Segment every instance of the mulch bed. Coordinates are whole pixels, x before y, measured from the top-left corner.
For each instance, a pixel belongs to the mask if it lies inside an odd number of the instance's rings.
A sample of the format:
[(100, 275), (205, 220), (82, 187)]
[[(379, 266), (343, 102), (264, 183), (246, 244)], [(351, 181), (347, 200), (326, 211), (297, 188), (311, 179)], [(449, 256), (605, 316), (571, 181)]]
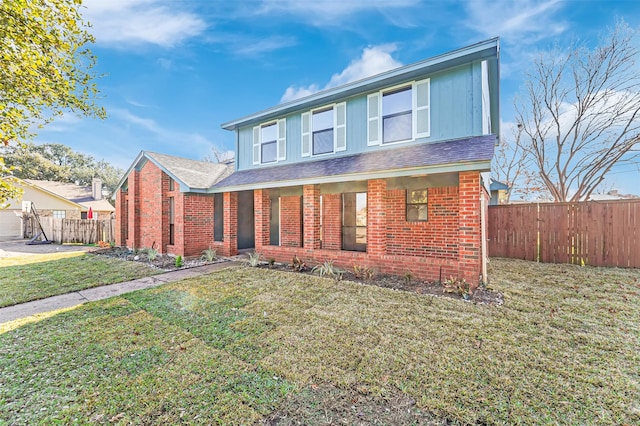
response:
[[(453, 291), (448, 291), (440, 282), (419, 280), (408, 276), (399, 276), (374, 273), (372, 277), (368, 278), (357, 276), (353, 271), (343, 270), (338, 279), (356, 282), (366, 285), (373, 285), (396, 290), (463, 300), (475, 303), (491, 305), (502, 305), (504, 301), (502, 294), (482, 286), (476, 289), (471, 296)], [(157, 254), (153, 260), (149, 259), (148, 253), (144, 250), (132, 250), (120, 247), (94, 250), (94, 254), (107, 256), (129, 261), (143, 262), (166, 271), (196, 267), (207, 264), (230, 261), (224, 257), (220, 257), (211, 263), (201, 259), (185, 259), (180, 269), (176, 267), (176, 258), (173, 256)], [(293, 267), (288, 264), (269, 262), (261, 262), (257, 267), (296, 273), (300, 273), (317, 275), (310, 268), (305, 266), (302, 271), (294, 271)]]
[[(356, 276), (354, 272), (347, 270), (342, 270), (340, 275), (337, 279), (356, 282), (366, 285), (370, 285), (402, 291), (412, 292), (417, 294), (421, 294), (445, 297), (482, 304), (493, 305), (502, 305), (504, 302), (503, 294), (483, 286), (477, 288), (472, 295), (465, 295), (448, 291), (439, 281), (425, 281), (416, 279), (411, 277), (407, 277), (374, 273), (372, 278), (368, 279), (360, 276)], [(302, 273), (316, 275), (311, 268), (306, 267), (301, 271), (294, 271), (291, 265), (286, 264), (261, 262), (259, 267), (262, 268), (286, 271), (293, 273)]]

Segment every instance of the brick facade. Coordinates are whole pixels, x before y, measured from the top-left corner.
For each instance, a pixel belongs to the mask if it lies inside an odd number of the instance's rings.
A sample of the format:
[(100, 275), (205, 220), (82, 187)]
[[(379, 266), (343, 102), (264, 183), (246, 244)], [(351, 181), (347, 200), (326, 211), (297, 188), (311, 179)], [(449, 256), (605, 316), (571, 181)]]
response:
[[(459, 173), (459, 186), (428, 189), (428, 220), (412, 222), (406, 220), (406, 189), (388, 189), (386, 180), (369, 180), (367, 186), (367, 252), (342, 251), (341, 194), (320, 194), (320, 185), (306, 185), (303, 189), (304, 223), (300, 225), (300, 206), (296, 202), (300, 197), (280, 197), (280, 220), (281, 241), (279, 246), (268, 245), (269, 211), (264, 201), (268, 196), (266, 190), (255, 190), (256, 220), (256, 250), (266, 257), (282, 262), (290, 263), (294, 255), (311, 266), (332, 259), (337, 266), (350, 269), (355, 265), (369, 267), (379, 272), (403, 275), (408, 273), (417, 278), (433, 280), (444, 279), (450, 276), (465, 278), (473, 288), (478, 285), (481, 272), (482, 260), (480, 210), (483, 193), (479, 171)], [(304, 227), (304, 247), (294, 245), (299, 237), (298, 230)], [(258, 238), (261, 226), (262, 238)], [(322, 210), (319, 204), (322, 196)]]
[[(171, 178), (153, 163), (147, 161), (140, 170), (133, 170), (127, 178), (128, 184), (126, 190), (120, 189), (116, 195), (116, 245), (132, 248), (156, 248), (160, 253), (185, 256), (200, 256), (203, 250), (218, 244), (213, 242), (213, 227), (214, 199), (212, 195), (202, 194), (182, 193), (177, 182), (170, 190)], [(171, 199), (173, 199), (174, 213), (173, 225), (174, 231), (174, 242), (170, 243), (170, 211)]]
[[(465, 278), (472, 287), (478, 284), (484, 261), (481, 218), (482, 196), (487, 201), (488, 194), (483, 189), (479, 172), (459, 172), (457, 186), (428, 188), (428, 221), (406, 221), (406, 189), (388, 188), (388, 181), (383, 179), (368, 180), (367, 185), (367, 252), (342, 250), (342, 194), (321, 194), (320, 185), (303, 185), (302, 195), (279, 196), (279, 245), (270, 245), (272, 195), (269, 189), (254, 189), (255, 249), (265, 257), (288, 263), (296, 256), (311, 266), (332, 259), (338, 267), (351, 269), (356, 265), (369, 267), (379, 272), (403, 275), (408, 273), (417, 278), (435, 280), (451, 276)], [(120, 190), (116, 197), (117, 244), (140, 248), (155, 246), (160, 252), (185, 256), (198, 256), (210, 246), (223, 256), (238, 254), (238, 192), (223, 193), (223, 241), (214, 241), (214, 197), (210, 194), (181, 193), (177, 184), (173, 190), (169, 189), (170, 178), (151, 162), (146, 162), (141, 169), (130, 172), (127, 191)], [(174, 244), (169, 244), (169, 204), (174, 199)]]

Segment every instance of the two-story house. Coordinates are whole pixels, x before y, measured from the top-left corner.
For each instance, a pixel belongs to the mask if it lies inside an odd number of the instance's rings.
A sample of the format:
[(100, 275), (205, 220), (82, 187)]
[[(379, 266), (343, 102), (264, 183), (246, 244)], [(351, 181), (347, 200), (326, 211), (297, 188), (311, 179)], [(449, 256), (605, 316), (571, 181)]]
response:
[[(485, 219), (489, 195), (480, 173), (489, 171), (499, 129), (499, 41), (492, 39), (290, 102), (222, 124), (223, 128), (234, 132), (236, 149), (235, 172), (199, 192), (210, 195), (205, 211), (210, 213), (213, 225), (206, 237), (221, 255), (233, 255), (242, 250), (255, 250), (267, 258), (289, 263), (294, 256), (311, 265), (331, 260), (340, 267), (366, 266), (384, 273), (407, 274), (426, 279), (454, 276), (464, 278), (473, 286), (484, 276), (486, 254)], [(187, 237), (182, 254), (189, 254)]]

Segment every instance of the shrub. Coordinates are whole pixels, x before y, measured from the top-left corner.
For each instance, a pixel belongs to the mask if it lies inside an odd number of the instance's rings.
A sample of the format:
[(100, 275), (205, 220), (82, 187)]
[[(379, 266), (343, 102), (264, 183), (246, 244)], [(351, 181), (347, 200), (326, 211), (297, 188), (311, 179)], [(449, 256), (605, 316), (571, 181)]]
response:
[(176, 268), (180, 268), (182, 267), (184, 263), (183, 264), (183, 259), (181, 255), (177, 255), (175, 259), (175, 264)]
[(156, 260), (158, 254), (158, 250), (154, 248), (150, 248), (146, 250), (147, 256), (150, 262)]
[(342, 278), (343, 271), (335, 267), (332, 260), (327, 260), (322, 264), (316, 265), (312, 270), (313, 273), (317, 272), (320, 277), (333, 277), (338, 280), (341, 280)]
[(465, 299), (468, 299), (470, 295), (470, 290), (469, 285), (464, 278), (457, 278), (452, 276), (443, 282), (443, 288), (444, 292), (449, 293), (454, 293), (459, 295)]
[(297, 256), (298, 255), (294, 255), (291, 266), (294, 272), (302, 272), (306, 270), (307, 268), (306, 263), (302, 262)]
[(246, 264), (251, 267), (256, 267), (260, 265), (261, 255), (261, 254), (255, 251), (253, 252), (247, 253), (247, 259)]
[(217, 252), (216, 250), (209, 247), (210, 248), (204, 250), (202, 253), (201, 259), (205, 261), (210, 262), (215, 261), (217, 258)]
[(353, 271), (355, 278), (362, 279), (369, 281), (370, 280), (374, 278), (375, 272), (371, 269), (365, 266), (354, 265), (353, 270)]

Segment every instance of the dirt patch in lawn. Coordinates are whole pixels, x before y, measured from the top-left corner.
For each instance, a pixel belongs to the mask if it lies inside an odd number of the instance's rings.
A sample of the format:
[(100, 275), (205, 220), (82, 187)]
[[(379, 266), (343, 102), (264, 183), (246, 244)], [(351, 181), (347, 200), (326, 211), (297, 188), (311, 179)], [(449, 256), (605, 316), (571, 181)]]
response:
[(361, 393), (355, 388), (342, 389), (330, 384), (313, 384), (304, 388), (298, 393), (293, 394), (283, 403), (279, 409), (259, 424), (283, 426), (309, 424), (391, 425), (441, 425), (448, 424), (445, 420), (437, 419), (427, 412), (418, 409), (415, 405), (416, 401), (408, 395), (397, 390), (383, 397), (378, 397)]

